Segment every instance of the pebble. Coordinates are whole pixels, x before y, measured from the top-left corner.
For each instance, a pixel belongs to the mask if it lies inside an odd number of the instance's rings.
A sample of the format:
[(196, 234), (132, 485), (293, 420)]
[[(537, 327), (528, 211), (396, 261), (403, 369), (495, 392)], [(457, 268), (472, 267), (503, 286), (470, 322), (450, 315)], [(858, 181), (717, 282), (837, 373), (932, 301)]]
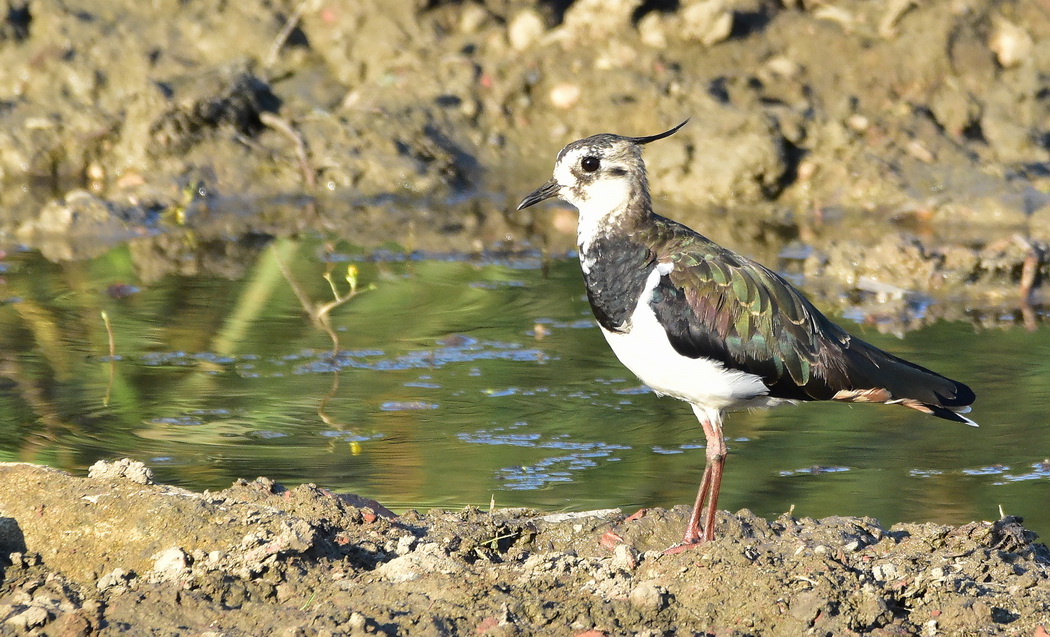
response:
[(666, 590), (652, 582), (643, 582), (630, 591), (629, 598), (630, 603), (641, 610), (654, 612), (663, 609), (667, 603), (667, 594)]
[(416, 545), (418, 540), (415, 536), (406, 534), (402, 536), (398, 539), (395, 551), (399, 556), (404, 556), (411, 552)]
[(20, 628), (26, 630), (44, 625), (50, 618), (50, 613), (44, 608), (37, 606), (31, 606), (24, 611), (14, 616), (7, 620), (6, 625), (16, 628)]
[(406, 555), (398, 557), (379, 566), (375, 571), (391, 582), (405, 582), (415, 580), (425, 574), (438, 572), (448, 574), (453, 572), (459, 567), (458, 563), (446, 554), (439, 544), (432, 542), (421, 545), (414, 551)]
[(783, 78), (792, 79), (798, 78), (801, 74), (802, 69), (801, 65), (787, 57), (781, 55), (777, 55), (766, 61), (761, 70), (769, 75)]
[(875, 579), (880, 581), (884, 581), (892, 579), (896, 577), (898, 573), (896, 566), (891, 563), (875, 565), (872, 569), (872, 573)]
[(122, 586), (135, 576), (133, 573), (121, 568), (117, 568), (107, 574), (102, 576), (96, 583), (96, 588), (100, 591), (104, 591), (111, 588)]
[(994, 22), (993, 30), (989, 40), (989, 46), (995, 54), (1000, 65), (1005, 68), (1011, 68), (1019, 65), (1030, 56), (1033, 48), (1033, 40), (1026, 30), (1002, 18), (998, 18)]
[(153, 556), (154, 562), (154, 566), (153, 571), (165, 578), (176, 576), (187, 569), (187, 557), (184, 551), (178, 547), (172, 547)]
[(358, 612), (353, 612), (350, 617), (347, 623), (352, 630), (364, 630), (368, 621), (365, 616)]
[(616, 568), (629, 571), (634, 570), (638, 564), (638, 551), (628, 544), (617, 544), (613, 550), (613, 555), (611, 559), (611, 565)]
[(682, 19), (684, 23), (681, 29), (681, 34), (684, 38), (698, 41), (708, 47), (727, 39), (732, 32), (733, 20), (733, 14), (725, 6), (723, 0), (706, 0), (691, 5), (682, 10)]
[(512, 48), (517, 51), (525, 50), (534, 44), (545, 32), (546, 26), (542, 17), (535, 9), (527, 8), (518, 13), (510, 22), (508, 26), (508, 39)]
[(870, 127), (870, 121), (866, 116), (859, 114), (852, 114), (847, 118), (846, 123), (849, 128), (857, 132), (864, 132)]
[(88, 469), (88, 477), (96, 479), (109, 479), (124, 478), (136, 483), (147, 485), (154, 483), (154, 476), (151, 469), (141, 462), (124, 458), (114, 462), (108, 462), (104, 460), (99, 460)]
[(658, 11), (651, 11), (644, 16), (638, 23), (638, 31), (641, 42), (647, 46), (654, 48), (661, 49), (666, 48), (667, 44), (666, 32), (663, 21)]
[(550, 102), (554, 107), (562, 109), (568, 109), (574, 106), (579, 100), (581, 96), (581, 90), (578, 85), (566, 82), (556, 85), (550, 92)]
[(459, 27), (461, 32), (465, 34), (472, 34), (477, 32), (488, 20), (489, 16), (488, 11), (481, 6), (473, 4), (466, 4), (460, 14), (460, 22)]

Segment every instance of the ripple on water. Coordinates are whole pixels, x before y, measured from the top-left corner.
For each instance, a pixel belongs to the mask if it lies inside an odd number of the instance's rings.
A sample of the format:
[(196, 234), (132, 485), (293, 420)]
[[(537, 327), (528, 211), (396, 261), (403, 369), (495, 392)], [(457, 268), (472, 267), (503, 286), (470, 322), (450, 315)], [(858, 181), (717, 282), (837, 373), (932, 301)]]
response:
[(203, 425), (206, 421), (205, 419), (195, 415), (184, 415), (180, 416), (156, 417), (147, 419), (143, 422), (148, 425), (171, 426), (175, 426), (182, 427)]
[(1010, 467), (1003, 465), (992, 465), (973, 469), (963, 469), (962, 472), (964, 475), (975, 476), (1000, 475), (1009, 471)]
[(1032, 471), (1020, 474), (1004, 476), (1004, 480), (1008, 482), (1014, 482), (1034, 480), (1050, 480), (1050, 460), (1043, 460), (1030, 465)]
[(478, 340), (460, 335), (453, 339), (444, 339), (434, 348), (410, 351), (394, 357), (387, 356), (385, 352), (377, 350), (351, 351), (341, 351), (333, 357), (330, 352), (315, 352), (311, 358), (300, 363), (295, 369), (295, 373), (304, 374), (336, 371), (346, 368), (380, 371), (398, 371), (412, 369), (430, 369), (443, 367), (447, 365), (496, 360), (523, 362), (546, 362), (549, 357), (543, 350), (525, 347), (520, 343)]
[(202, 363), (209, 363), (219, 365), (233, 364), (239, 360), (234, 357), (208, 352), (189, 353), (181, 351), (172, 352), (152, 352), (143, 354), (137, 358), (141, 364), (149, 366), (190, 366)]
[(778, 472), (780, 476), (784, 477), (817, 475), (822, 474), (847, 472), (851, 468), (842, 466), (824, 466), (814, 465), (814, 466)]
[[(480, 340), (460, 335), (436, 341), (436, 347), (411, 351), (391, 357), (384, 350), (374, 349), (340, 350), (335, 356), (328, 350), (305, 350), (268, 359), (252, 354), (237, 356), (222, 355), (211, 352), (188, 353), (183, 351), (145, 353), (134, 358), (141, 365), (153, 367), (175, 366), (190, 367), (205, 363), (218, 366), (232, 365), (235, 372), (243, 378), (278, 378), (284, 376), (289, 365), (293, 374), (302, 375), (333, 373), (345, 369), (360, 369), (376, 371), (398, 371), (414, 369), (432, 369), (457, 364), (496, 360), (545, 364), (550, 358), (545, 351), (513, 342)], [(440, 384), (421, 381), (417, 383), (406, 383), (407, 387), (440, 388)], [(471, 367), (469, 375), (480, 375), (480, 370)]]
[(438, 409), (439, 405), (436, 403), (432, 403), (421, 401), (388, 401), (383, 403), (380, 407), (382, 411), (392, 412), (403, 411), (412, 411)]
[(551, 449), (571, 452), (543, 458), (529, 465), (505, 467), (498, 470), (497, 477), (505, 490), (538, 490), (556, 483), (573, 482), (573, 473), (598, 466), (595, 460), (600, 459), (610, 462), (620, 460), (614, 452), (630, 450), (629, 446), (596, 441), (592, 442), (574, 441), (566, 433), (545, 438), (541, 433), (516, 431), (529, 426), (524, 421), (508, 426), (457, 434), (460, 440), (469, 444), (502, 445), (543, 449)]
[(318, 433), (323, 437), (330, 438), (346, 442), (362, 442), (383, 439), (383, 433), (361, 434), (351, 431), (329, 430), (325, 430)]

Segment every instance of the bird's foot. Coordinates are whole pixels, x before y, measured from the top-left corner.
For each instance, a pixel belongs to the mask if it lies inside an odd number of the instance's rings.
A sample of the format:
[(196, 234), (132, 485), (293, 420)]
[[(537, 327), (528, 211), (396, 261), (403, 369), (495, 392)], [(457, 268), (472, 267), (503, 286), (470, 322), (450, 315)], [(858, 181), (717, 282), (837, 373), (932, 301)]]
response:
[(677, 554), (700, 547), (706, 540), (701, 538), (695, 541), (689, 542), (684, 542), (673, 546), (663, 551), (663, 555), (670, 555)]

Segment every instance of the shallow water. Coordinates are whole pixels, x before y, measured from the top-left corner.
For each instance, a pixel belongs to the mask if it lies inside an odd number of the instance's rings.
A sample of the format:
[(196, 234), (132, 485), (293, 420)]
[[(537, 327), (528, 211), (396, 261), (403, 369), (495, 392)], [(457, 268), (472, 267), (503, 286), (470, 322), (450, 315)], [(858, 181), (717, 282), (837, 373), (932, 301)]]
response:
[[(546, 268), (538, 258), (415, 258), (393, 253), (367, 258), (349, 246), (313, 240), (279, 242), (236, 256), (235, 279), (206, 274), (158, 274), (132, 245), (88, 262), (54, 265), (32, 252), (8, 254), (0, 264), (0, 460), (41, 462), (79, 472), (100, 458), (134, 457), (152, 466), (160, 480), (193, 488), (225, 488), (233, 479), (265, 475), (287, 485), (308, 482), (373, 498), (392, 508), (527, 506), (551, 510), (691, 504), (703, 464), (703, 435), (686, 404), (654, 396), (617, 363), (592, 321), (575, 260), (555, 260)], [(969, 384), (978, 392), (975, 429), (883, 406), (812, 405), (730, 415), (725, 428), (731, 449), (719, 507), (774, 516), (794, 507), (795, 516), (868, 515), (889, 524), (901, 520), (957, 523), (998, 517), (999, 511), (1024, 517), (1028, 526), (1050, 538), (1050, 425), (1050, 328), (976, 331), (970, 324), (938, 324), (897, 339), (843, 320), (848, 329), (876, 344)], [(313, 304), (333, 299), (325, 271), (340, 294), (350, 289), (345, 274), (353, 266), (360, 294), (328, 313), (337, 346), (327, 332), (308, 318), (294, 288)], [(111, 326), (115, 354), (111, 357), (103, 311)], [(206, 269), (202, 264), (185, 264), (184, 273)]]

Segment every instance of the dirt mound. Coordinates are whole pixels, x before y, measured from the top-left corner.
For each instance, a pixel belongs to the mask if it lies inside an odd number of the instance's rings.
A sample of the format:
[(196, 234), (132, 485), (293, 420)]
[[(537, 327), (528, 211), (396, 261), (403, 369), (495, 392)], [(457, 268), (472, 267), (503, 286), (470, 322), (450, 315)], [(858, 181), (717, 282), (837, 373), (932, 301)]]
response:
[(889, 634), (1038, 633), (1050, 618), (1050, 552), (1014, 518), (951, 527), (929, 524), (900, 524), (886, 530), (871, 518), (761, 519), (746, 511), (719, 515), (720, 538), (695, 550), (664, 556), (683, 528), (686, 510), (644, 510), (627, 517), (618, 510), (547, 514), (522, 509), (409, 512), (397, 517), (373, 502), (308, 485), (287, 489), (264, 478), (235, 484), (224, 492), (200, 494), (153, 483), (141, 464), (99, 464), (87, 479), (28, 464), (0, 464), (0, 563), (3, 567), (0, 624), (6, 633), (87, 634), (115, 631), (244, 634), (650, 634), (847, 634), (856, 632)]

